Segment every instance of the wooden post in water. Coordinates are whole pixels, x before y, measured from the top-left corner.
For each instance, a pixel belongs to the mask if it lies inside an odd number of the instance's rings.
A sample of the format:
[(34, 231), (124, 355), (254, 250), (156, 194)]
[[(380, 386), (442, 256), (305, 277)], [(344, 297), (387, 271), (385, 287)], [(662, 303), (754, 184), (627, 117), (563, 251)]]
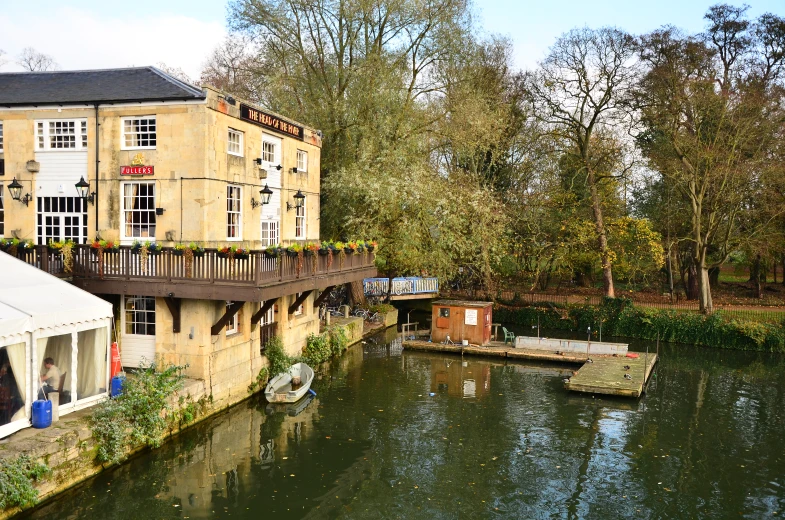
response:
[(591, 327), (589, 326), (587, 330), (588, 334), (587, 343), (587, 360), (590, 360), (590, 349), (591, 331)]

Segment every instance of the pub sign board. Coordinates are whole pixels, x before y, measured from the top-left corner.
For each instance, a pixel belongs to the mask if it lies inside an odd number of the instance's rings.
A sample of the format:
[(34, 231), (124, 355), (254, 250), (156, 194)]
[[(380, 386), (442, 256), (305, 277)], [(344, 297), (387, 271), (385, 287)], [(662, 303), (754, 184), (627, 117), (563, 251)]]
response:
[(154, 175), (154, 166), (121, 166), (120, 175)]
[(304, 140), (304, 131), (303, 127), (292, 124), (277, 117), (263, 112), (247, 105), (240, 103), (240, 118), (247, 121), (296, 138), (300, 140)]

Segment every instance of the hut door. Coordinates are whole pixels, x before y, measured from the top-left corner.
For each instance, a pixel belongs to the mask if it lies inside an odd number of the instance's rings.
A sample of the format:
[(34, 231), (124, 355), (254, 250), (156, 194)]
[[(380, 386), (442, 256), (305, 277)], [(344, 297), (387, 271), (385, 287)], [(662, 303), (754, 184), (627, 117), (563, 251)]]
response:
[(487, 344), (491, 338), (491, 316), (492, 308), (489, 306), (484, 309), (483, 328), (483, 344)]

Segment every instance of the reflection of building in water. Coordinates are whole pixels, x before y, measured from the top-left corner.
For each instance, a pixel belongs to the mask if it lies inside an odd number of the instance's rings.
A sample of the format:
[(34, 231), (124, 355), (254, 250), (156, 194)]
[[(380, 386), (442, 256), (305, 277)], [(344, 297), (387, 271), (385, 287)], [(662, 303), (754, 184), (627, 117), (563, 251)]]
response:
[(227, 414), (213, 419), (207, 440), (192, 450), (167, 482), (169, 496), (173, 503), (180, 500), (183, 516), (194, 519), (212, 517), (211, 511), (217, 507), (230, 506), (241, 501), (241, 495), (248, 490), (252, 473), (267, 473), (276, 471), (275, 466), (313, 430), (314, 419), (318, 418), (319, 402), (313, 402), (295, 417), (288, 415), (285, 408), (270, 416), (251, 410)]
[(490, 364), (473, 361), (461, 361), (457, 359), (445, 359), (441, 360), (432, 360), (431, 365), (431, 392), (444, 392), (452, 396), (468, 398), (481, 398), (489, 394), (490, 388)]

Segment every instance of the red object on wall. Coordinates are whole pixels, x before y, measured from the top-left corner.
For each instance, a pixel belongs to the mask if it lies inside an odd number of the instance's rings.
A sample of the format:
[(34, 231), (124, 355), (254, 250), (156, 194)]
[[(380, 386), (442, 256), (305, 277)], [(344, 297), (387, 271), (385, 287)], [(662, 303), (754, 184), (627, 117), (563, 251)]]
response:
[(120, 175), (154, 175), (154, 166), (121, 166)]
[(111, 377), (113, 377), (122, 371), (121, 359), (119, 350), (118, 345), (115, 341), (111, 345)]

